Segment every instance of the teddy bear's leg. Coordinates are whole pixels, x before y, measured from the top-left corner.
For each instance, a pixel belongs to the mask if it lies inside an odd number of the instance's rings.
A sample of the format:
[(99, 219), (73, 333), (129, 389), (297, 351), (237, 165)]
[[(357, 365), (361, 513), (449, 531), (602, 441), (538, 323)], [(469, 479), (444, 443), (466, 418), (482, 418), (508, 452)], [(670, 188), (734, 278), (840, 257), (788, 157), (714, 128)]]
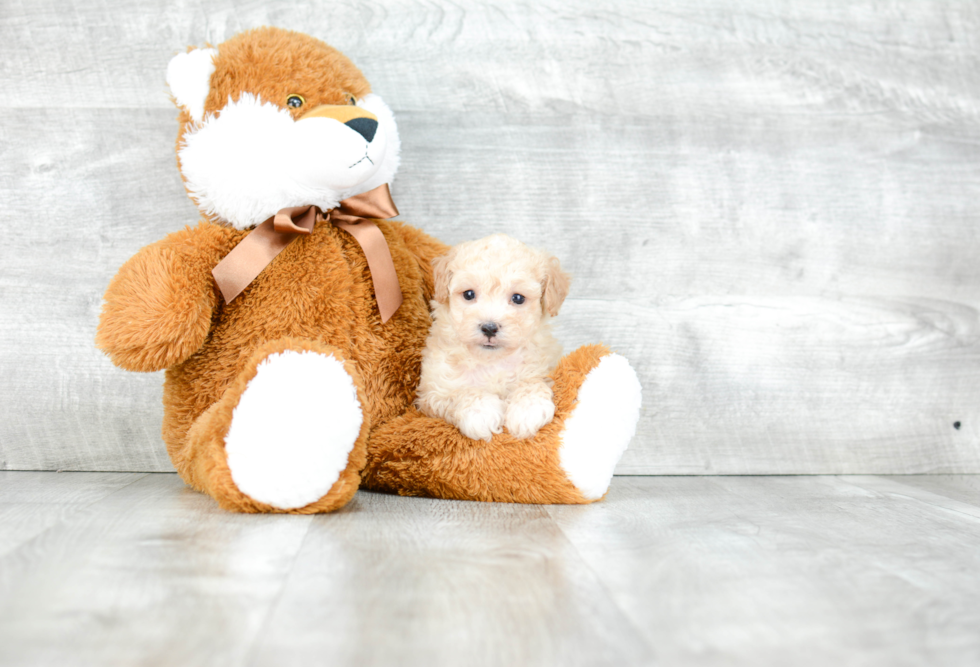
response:
[[(566, 371), (563, 400), (565, 411), (564, 426), (560, 434), (559, 458), (563, 472), (588, 503), (601, 499), (607, 492), (616, 466), (635, 434), (641, 406), (642, 390), (638, 377), (626, 358), (609, 352), (604, 346), (594, 346), (593, 349), (581, 348), (569, 356), (579, 355), (573, 361), (578, 367)], [(569, 392), (577, 389), (575, 401), (569, 404)]]
[(358, 370), (335, 349), (314, 341), (287, 338), (273, 341), (260, 347), (220, 400), (201, 415), (189, 431), (186, 448), (175, 457), (175, 464), (186, 481), (215, 498), (223, 508), (236, 511), (313, 513), (331, 511), (347, 503), (359, 486), (360, 472), (365, 463), (365, 444), (370, 426)]
[(616, 464), (634, 434), (639, 415), (641, 390), (637, 376), (626, 360), (603, 346), (584, 346), (563, 358), (554, 374), (555, 418), (529, 439), (517, 439), (505, 431), (487, 442), (468, 439), (449, 423), (425, 416), (415, 409), (376, 428), (370, 439), (367, 466), (362, 475), (363, 488), (402, 494), (461, 499), (531, 503), (590, 503), (606, 495)]

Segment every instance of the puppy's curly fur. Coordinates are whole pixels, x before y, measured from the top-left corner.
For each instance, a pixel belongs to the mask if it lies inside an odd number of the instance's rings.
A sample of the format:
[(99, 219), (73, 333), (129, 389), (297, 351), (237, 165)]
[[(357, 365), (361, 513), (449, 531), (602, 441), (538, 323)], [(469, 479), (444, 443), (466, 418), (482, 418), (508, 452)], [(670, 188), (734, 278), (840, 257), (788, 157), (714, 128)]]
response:
[(502, 234), (454, 246), (447, 255), (434, 259), (435, 299), (432, 303), (434, 321), (423, 352), (420, 384), (416, 403), (423, 413), (451, 422), (468, 438), (488, 441), (505, 427), (516, 438), (529, 438), (554, 417), (555, 408), (549, 378), (563, 353), (549, 326), (550, 318), (556, 315), (568, 292), (570, 278), (556, 258)]

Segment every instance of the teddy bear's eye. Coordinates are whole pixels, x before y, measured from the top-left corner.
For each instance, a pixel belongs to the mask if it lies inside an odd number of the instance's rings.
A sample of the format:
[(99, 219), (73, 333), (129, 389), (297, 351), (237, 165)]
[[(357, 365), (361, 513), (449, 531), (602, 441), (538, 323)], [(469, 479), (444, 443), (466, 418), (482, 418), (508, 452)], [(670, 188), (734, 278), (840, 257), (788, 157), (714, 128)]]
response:
[(523, 304), (525, 301), (525, 297), (520, 294), (515, 294), (511, 296), (511, 300), (514, 304), (519, 305)]
[(474, 291), (472, 290), (467, 290), (463, 292), (463, 296), (465, 300), (471, 300), (475, 299), (476, 296)]
[(305, 99), (300, 95), (296, 94), (292, 94), (287, 97), (286, 104), (291, 108), (300, 108), (305, 103)]
[(352, 105), (356, 105), (357, 103), (355, 96), (349, 93), (345, 93), (345, 96), (348, 102), (348, 104)]

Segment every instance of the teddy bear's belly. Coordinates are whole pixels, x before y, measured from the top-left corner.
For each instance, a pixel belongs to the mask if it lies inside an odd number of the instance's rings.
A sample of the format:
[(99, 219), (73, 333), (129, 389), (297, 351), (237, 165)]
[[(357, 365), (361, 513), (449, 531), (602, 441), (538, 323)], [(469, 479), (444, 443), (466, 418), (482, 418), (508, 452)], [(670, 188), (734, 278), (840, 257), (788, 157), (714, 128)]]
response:
[[(381, 420), (402, 413), (413, 400), (419, 374), (421, 353), (426, 331), (418, 328), (419, 315), (429, 318), (418, 272), (400, 271), (399, 281), (406, 298), (394, 317), (382, 325), (364, 256), (334, 228), (318, 229), (311, 236), (296, 240), (282, 252), (236, 300), (217, 309), (210, 334), (201, 349), (187, 361), (168, 370), (164, 390), (164, 437), (169, 449), (182, 448), (187, 432), (197, 418), (221, 397), (230, 384), (242, 373), (257, 348), (265, 342), (286, 338), (318, 341), (336, 348), (340, 355), (356, 363), (370, 395), (385, 398), (377, 402), (380, 413), (372, 416)], [(402, 255), (407, 249), (391, 246), (393, 256)]]

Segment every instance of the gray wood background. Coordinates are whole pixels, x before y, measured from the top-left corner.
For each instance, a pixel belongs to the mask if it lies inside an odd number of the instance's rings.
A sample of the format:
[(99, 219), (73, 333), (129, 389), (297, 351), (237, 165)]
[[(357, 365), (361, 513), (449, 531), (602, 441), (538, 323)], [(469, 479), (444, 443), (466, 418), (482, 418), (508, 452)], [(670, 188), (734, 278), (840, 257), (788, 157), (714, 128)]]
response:
[(162, 374), (138, 375), (115, 369), (92, 345), (102, 292), (116, 269), (140, 247), (197, 219), (181, 187), (172, 151), (176, 125), (164, 82), (167, 61), (187, 45), (219, 42), (244, 28), (270, 23), (315, 34), (352, 56), (398, 115), (405, 151), (394, 193), (403, 218), (449, 243), (503, 231), (557, 253), (576, 278), (559, 323), (566, 348), (601, 339), (629, 358), (640, 373), (646, 394), (637, 438), (617, 469), (621, 473), (873, 473), (980, 472), (980, 76), (980, 3), (937, 0), (808, 2), (741, 0), (637, 2), (543, 0), (486, 4), (432, 2), (248, 2), (0, 0), (0, 357), (0, 469), (170, 470), (159, 435)]

